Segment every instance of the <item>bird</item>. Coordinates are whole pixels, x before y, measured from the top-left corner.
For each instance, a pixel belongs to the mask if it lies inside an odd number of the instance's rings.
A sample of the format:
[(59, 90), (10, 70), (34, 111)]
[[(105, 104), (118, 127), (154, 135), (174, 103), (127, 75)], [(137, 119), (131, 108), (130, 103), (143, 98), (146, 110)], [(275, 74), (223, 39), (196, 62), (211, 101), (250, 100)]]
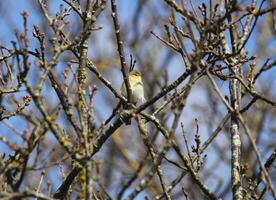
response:
[[(131, 93), (130, 102), (131, 103), (135, 105), (140, 101), (142, 103), (146, 102), (145, 101), (144, 92), (144, 88), (142, 78), (142, 74), (140, 71), (136, 70), (131, 70), (127, 75), (128, 81), (129, 79)], [(122, 113), (123, 109), (128, 109), (127, 104), (120, 102), (119, 102), (108, 119), (103, 123), (105, 125), (109, 123), (118, 111)], [(127, 94), (126, 87), (124, 81), (123, 81), (121, 85), (121, 94), (126, 98), (127, 98)], [(125, 121), (126, 126), (131, 124), (131, 119), (129, 119)]]
[[(144, 91), (144, 87), (142, 79), (142, 74), (140, 71), (136, 70), (133, 70), (128, 73), (127, 77), (129, 81), (131, 93), (130, 99), (130, 103), (134, 104), (135, 105), (139, 102), (143, 103), (144, 101), (145, 103)], [(121, 88), (121, 92), (124, 97), (127, 97), (127, 93), (125, 84), (123, 81)], [(131, 124), (131, 119), (129, 119), (125, 121), (126, 126)], [(127, 105), (125, 104), (123, 104), (122, 108), (127, 109)]]
[[(136, 70), (131, 70), (133, 71), (129, 72), (127, 76), (129, 81), (131, 93), (130, 102), (131, 103), (135, 105), (140, 101), (141, 103), (145, 102), (144, 92), (144, 88), (142, 78), (142, 74), (140, 71)], [(127, 97), (127, 93), (125, 84), (123, 81), (121, 88), (121, 92), (124, 97)]]

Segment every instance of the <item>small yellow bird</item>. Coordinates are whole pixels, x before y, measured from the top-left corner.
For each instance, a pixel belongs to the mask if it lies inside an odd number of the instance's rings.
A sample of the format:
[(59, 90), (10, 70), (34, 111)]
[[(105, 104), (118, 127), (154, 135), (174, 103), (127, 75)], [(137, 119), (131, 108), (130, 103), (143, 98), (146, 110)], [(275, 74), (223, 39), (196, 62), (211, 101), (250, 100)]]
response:
[[(144, 94), (144, 90), (142, 78), (142, 73), (137, 70), (133, 70), (128, 74), (129, 84), (130, 82), (131, 97), (130, 99), (131, 103), (136, 104), (139, 102), (137, 101), (144, 102), (145, 102)], [(127, 97), (126, 87), (125, 86), (124, 82), (123, 82), (121, 87), (121, 91), (123, 96)]]
[[(141, 103), (145, 102), (144, 93), (144, 89), (143, 85), (142, 76), (141, 72), (137, 71), (138, 70), (134, 70), (130, 72), (129, 71), (128, 78), (130, 86), (131, 94), (130, 102), (135, 105), (140, 101)], [(127, 93), (125, 85), (125, 84), (123, 81), (121, 88), (121, 92), (123, 96), (127, 97)], [(131, 119), (130, 119), (125, 122), (127, 126), (128, 125), (131, 124)], [(123, 107), (125, 107), (124, 104)]]

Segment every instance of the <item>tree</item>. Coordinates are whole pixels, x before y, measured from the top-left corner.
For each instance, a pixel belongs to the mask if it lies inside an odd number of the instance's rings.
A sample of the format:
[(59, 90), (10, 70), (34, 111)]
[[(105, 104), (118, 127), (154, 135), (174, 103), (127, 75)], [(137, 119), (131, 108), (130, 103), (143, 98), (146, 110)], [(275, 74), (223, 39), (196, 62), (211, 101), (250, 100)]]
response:
[[(0, 163), (0, 198), (17, 199), (31, 197), (42, 199), (181, 199), (276, 199), (274, 162), (276, 157), (275, 140), (275, 64), (275, 32), (275, 1), (180, 1), (168, 0), (160, 1), (92, 0), (80, 1), (76, 0), (48, 1), (39, 0), (25, 5), (29, 9), (21, 11), (21, 23), (17, 12), (7, 12), (7, 6), (13, 2), (1, 2), (0, 6), (4, 31), (1, 35), (0, 60), (1, 65), (0, 122), (1, 158)], [(128, 72), (135, 67), (142, 72), (147, 102), (139, 102), (135, 105), (130, 102), (131, 94)], [(120, 83), (126, 84), (127, 95), (123, 96), (120, 91)], [(17, 27), (13, 35), (3, 33)], [(125, 123), (131, 119), (131, 126)], [(12, 16), (16, 21), (13, 26)]]

